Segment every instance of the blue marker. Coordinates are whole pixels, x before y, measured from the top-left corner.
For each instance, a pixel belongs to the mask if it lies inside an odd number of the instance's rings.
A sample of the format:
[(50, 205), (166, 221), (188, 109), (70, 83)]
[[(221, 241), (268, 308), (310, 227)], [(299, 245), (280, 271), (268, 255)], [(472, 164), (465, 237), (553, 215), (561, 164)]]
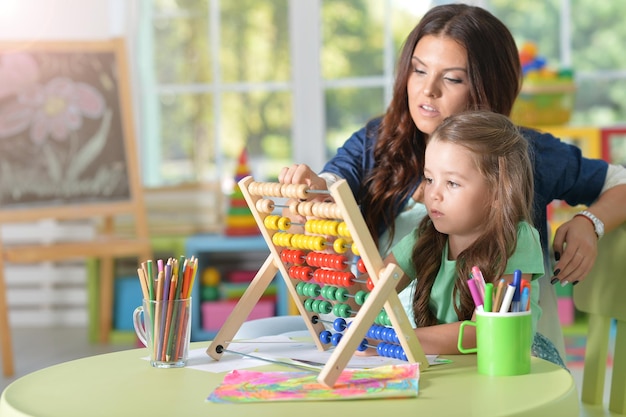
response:
[(513, 281), (512, 285), (516, 288), (512, 299), (511, 308), (512, 312), (520, 312), (521, 288), (521, 278), (522, 274), (521, 270), (515, 270), (513, 276)]
[(526, 307), (528, 303), (529, 295), (529, 287), (524, 287), (522, 291), (521, 298), (520, 307), (520, 311), (527, 311)]

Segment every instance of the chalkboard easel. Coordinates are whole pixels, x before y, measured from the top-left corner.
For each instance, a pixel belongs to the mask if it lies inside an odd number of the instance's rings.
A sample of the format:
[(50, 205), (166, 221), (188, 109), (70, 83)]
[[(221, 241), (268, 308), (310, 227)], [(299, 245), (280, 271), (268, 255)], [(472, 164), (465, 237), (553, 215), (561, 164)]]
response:
[[(114, 278), (113, 261), (116, 257), (137, 257), (144, 260), (152, 258), (142, 188), (138, 171), (126, 50), (122, 39), (86, 42), (45, 42), (41, 41), (0, 43), (0, 224), (35, 222), (43, 219), (95, 221), (99, 224), (97, 237), (83, 241), (10, 245), (0, 241), (0, 337), (4, 376), (13, 375), (13, 357), (4, 274), (5, 263), (31, 263), (86, 258), (100, 259), (100, 341), (106, 343), (111, 326)], [(134, 217), (134, 231), (123, 237), (115, 233), (115, 217), (121, 215)]]

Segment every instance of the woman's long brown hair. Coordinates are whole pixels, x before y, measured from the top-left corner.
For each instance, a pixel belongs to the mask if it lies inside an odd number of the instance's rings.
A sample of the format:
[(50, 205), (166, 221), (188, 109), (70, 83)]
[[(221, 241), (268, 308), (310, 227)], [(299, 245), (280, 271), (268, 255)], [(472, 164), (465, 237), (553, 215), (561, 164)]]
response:
[(416, 127), (410, 115), (407, 88), (407, 81), (412, 69), (411, 59), (415, 47), (420, 39), (427, 35), (445, 36), (457, 42), (467, 50), (468, 71), (470, 82), (470, 98), (466, 109), (483, 109), (509, 115), (520, 87), (521, 77), (521, 67), (514, 39), (504, 24), (484, 9), (462, 4), (452, 4), (435, 7), (428, 11), (406, 39), (398, 61), (393, 97), (380, 125), (374, 152), (375, 166), (364, 182), (359, 194), (365, 220), (375, 241), (379, 242), (380, 235), (384, 229), (390, 229), (390, 243), (395, 233), (394, 222), (403, 204), (422, 175), (425, 149), (425, 136)]
[[(496, 113), (483, 111), (473, 111), (448, 117), (435, 131), (429, 140), (456, 144), (465, 148), (472, 154), (475, 165), (487, 184), (490, 194), (484, 198), (492, 202), (490, 212), (486, 215), (481, 236), (457, 256), (456, 271), (457, 277), (452, 297), (459, 320), (470, 319), (475, 307), (467, 285), (471, 269), (475, 265), (480, 267), (486, 282), (495, 282), (503, 275), (508, 260), (517, 247), (517, 232), (519, 221), (531, 222), (531, 214), (534, 191), (533, 172), (527, 141), (522, 137), (517, 128), (507, 117)], [(413, 301), (413, 311), (416, 325), (420, 327), (439, 324), (429, 305), (431, 291), (441, 265), (443, 252), (448, 236), (436, 230), (430, 218), (425, 217), (419, 225), (419, 238), (414, 248), (412, 261), (417, 272), (417, 280)]]

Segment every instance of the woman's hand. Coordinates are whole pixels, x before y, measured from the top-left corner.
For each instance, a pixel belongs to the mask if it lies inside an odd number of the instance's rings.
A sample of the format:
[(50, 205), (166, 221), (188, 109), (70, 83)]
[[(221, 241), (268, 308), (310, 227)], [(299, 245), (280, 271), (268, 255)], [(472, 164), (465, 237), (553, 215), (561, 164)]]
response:
[(554, 238), (553, 247), (555, 255), (556, 263), (551, 282), (553, 284), (560, 282), (563, 286), (569, 283), (574, 285), (583, 280), (584, 280), (594, 265), (597, 254), (597, 243), (598, 239), (593, 226), (590, 221), (582, 216), (575, 216), (567, 222), (561, 225), (557, 230)]
[(279, 182), (285, 184), (306, 184), (310, 189), (319, 190), (327, 190), (326, 181), (320, 177), (306, 164), (295, 164), (291, 166), (282, 168), (278, 177)]

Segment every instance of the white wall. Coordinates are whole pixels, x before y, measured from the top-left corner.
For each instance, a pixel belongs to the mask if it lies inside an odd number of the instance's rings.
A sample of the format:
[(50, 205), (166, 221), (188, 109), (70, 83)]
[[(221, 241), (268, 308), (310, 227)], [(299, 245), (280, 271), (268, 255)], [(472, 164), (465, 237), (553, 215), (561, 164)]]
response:
[(61, 39), (65, 40), (80, 39), (100, 39), (122, 34), (121, 32), (125, 25), (124, 6), (125, 2), (121, 0), (0, 0), (0, 40), (12, 40)]

